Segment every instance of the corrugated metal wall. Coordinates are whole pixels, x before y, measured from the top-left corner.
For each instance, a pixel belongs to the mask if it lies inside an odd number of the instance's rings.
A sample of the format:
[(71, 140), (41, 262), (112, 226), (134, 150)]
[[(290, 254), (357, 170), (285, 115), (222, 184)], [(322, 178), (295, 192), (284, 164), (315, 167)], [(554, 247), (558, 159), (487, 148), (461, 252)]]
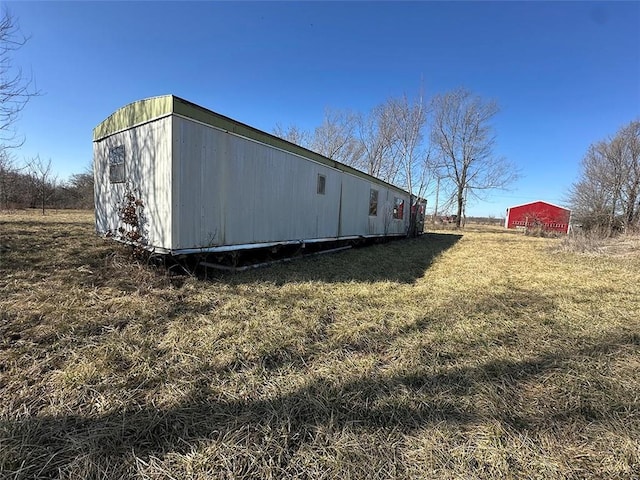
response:
[[(403, 195), (388, 188), (278, 149), (225, 132), (178, 116), (173, 116), (173, 224), (173, 249), (196, 248), (224, 245), (330, 238), (341, 236), (399, 234), (406, 232), (408, 221), (408, 196), (404, 196), (407, 205), (404, 220), (391, 219), (393, 197)], [(369, 197), (371, 187), (379, 191), (378, 216), (369, 216)], [(326, 176), (325, 194), (317, 194), (318, 174)]]
[[(145, 236), (150, 245), (166, 249), (171, 249), (171, 186), (172, 182), (171, 161), (171, 117), (165, 117), (107, 137), (94, 143), (95, 211), (97, 232), (103, 234), (109, 231), (116, 231), (121, 224), (117, 209), (127, 189), (131, 189), (143, 203), (143, 213), (145, 221), (143, 227)], [(125, 147), (125, 183), (111, 183), (109, 176), (109, 149), (121, 145)]]
[(564, 233), (568, 233), (570, 218), (570, 210), (542, 201), (537, 201), (526, 204), (508, 207), (505, 222), (506, 228), (524, 228), (538, 226), (551, 231), (556, 231)]
[[(393, 235), (406, 233), (408, 226), (408, 217), (406, 208), (404, 219), (394, 219), (392, 214), (394, 197), (404, 198), (406, 205), (410, 204), (408, 196), (383, 186), (352, 175), (344, 174), (342, 178), (342, 223), (341, 236), (364, 235)], [(372, 189), (378, 191), (378, 202), (376, 215), (369, 215), (369, 207), (370, 193)]]

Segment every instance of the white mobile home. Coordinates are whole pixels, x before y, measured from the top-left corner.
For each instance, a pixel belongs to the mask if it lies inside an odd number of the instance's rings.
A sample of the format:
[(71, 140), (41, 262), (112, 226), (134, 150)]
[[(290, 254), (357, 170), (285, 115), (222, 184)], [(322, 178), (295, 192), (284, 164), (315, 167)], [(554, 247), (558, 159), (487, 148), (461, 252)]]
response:
[[(168, 95), (138, 101), (122, 107), (97, 126), (93, 133), (96, 229), (99, 234), (110, 235), (122, 240), (133, 239), (155, 252), (177, 254), (216, 252), (290, 244), (405, 235), (409, 225), (410, 194), (405, 191), (343, 164), (174, 96)], [(130, 221), (127, 217), (133, 210), (138, 220)], [(139, 232), (135, 237), (125, 235), (132, 230)]]

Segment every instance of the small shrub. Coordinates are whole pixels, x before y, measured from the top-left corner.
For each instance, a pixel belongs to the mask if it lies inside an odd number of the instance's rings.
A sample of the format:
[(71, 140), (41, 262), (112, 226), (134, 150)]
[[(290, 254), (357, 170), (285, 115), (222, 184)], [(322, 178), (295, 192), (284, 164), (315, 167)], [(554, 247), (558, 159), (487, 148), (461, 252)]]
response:
[(144, 203), (138, 198), (133, 189), (129, 187), (125, 193), (122, 200), (117, 203), (117, 210), (120, 221), (120, 225), (116, 230), (107, 232), (107, 237), (113, 237), (133, 247), (133, 253), (134, 257), (147, 258), (148, 253), (146, 249), (148, 243), (146, 226), (147, 222), (144, 212)]
[(536, 226), (525, 228), (525, 235), (529, 236), (547, 238), (558, 238), (564, 235), (563, 233), (557, 231), (546, 229), (541, 225), (536, 225)]

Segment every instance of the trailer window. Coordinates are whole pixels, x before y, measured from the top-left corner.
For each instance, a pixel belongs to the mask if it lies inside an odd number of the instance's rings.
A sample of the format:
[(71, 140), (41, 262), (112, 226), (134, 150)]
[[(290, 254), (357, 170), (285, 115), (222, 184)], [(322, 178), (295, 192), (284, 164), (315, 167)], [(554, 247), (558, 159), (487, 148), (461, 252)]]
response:
[(369, 215), (370, 216), (377, 216), (378, 198), (378, 190), (372, 189), (371, 188), (370, 193)]
[(317, 184), (317, 193), (323, 195), (325, 194), (326, 180), (326, 176), (319, 174), (318, 173)]
[(404, 200), (400, 198), (396, 197), (394, 197), (394, 201), (393, 216), (394, 219), (403, 219), (404, 209)]
[(121, 145), (109, 149), (108, 159), (109, 161), (109, 178), (111, 183), (123, 183), (125, 180), (125, 149), (123, 145)]

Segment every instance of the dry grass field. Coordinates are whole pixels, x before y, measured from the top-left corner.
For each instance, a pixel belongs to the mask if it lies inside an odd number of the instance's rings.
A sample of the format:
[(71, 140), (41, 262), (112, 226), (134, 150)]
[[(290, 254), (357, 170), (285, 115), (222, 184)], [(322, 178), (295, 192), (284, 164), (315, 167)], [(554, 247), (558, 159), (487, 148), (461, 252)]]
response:
[(640, 252), (633, 240), (589, 253), (574, 253), (563, 240), (528, 237), (499, 229), (469, 228), (462, 232), (435, 232), (417, 239), (388, 243), (205, 280), (188, 276), (169, 276), (166, 271), (131, 261), (125, 248), (95, 237), (91, 213), (51, 213), (43, 217), (32, 213), (0, 214), (0, 477), (4, 479), (62, 478), (67, 479), (204, 479), (231, 478), (386, 479), (507, 479), (640, 479)]

